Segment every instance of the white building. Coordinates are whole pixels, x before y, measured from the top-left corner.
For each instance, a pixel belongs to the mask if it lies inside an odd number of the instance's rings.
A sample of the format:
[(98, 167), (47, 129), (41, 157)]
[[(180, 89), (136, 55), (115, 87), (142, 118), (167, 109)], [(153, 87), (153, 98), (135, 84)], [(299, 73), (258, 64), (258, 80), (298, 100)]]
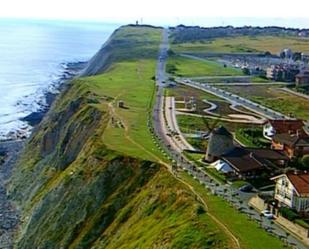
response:
[(275, 129), (274, 128), (269, 121), (268, 123), (263, 126), (263, 133), (264, 137), (268, 139), (269, 140), (273, 139), (272, 138), (276, 133)]
[(275, 198), (279, 203), (280, 206), (286, 206), (296, 210), (299, 212), (309, 212), (309, 175), (307, 172), (303, 173), (292, 172), (288, 172), (288, 173), (277, 176), (272, 178), (276, 183), (275, 194)]
[(222, 160), (219, 160), (215, 161), (215, 162), (211, 164), (217, 171), (225, 173), (230, 173), (234, 171), (229, 164)]

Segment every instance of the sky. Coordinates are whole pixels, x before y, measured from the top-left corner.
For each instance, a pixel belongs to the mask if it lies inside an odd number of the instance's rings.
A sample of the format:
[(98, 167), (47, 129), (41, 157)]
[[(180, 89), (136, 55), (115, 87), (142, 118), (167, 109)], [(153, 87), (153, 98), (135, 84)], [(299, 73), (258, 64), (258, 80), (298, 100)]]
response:
[(194, 25), (205, 24), (206, 26), (221, 25), (233, 25), (237, 26), (246, 24), (251, 25), (267, 24), (272, 25), (309, 27), (309, 17), (308, 13), (309, 5), (309, 0), (295, 0), (291, 1), (285, 0), (278, 1), (264, 0), (191, 0), (184, 1), (152, 0), (55, 0), (1, 0), (0, 17), (9, 18), (26, 18), (47, 19), (90, 20), (123, 23), (133, 22), (142, 19), (143, 23), (161, 24), (172, 25), (183, 23), (190, 25)]

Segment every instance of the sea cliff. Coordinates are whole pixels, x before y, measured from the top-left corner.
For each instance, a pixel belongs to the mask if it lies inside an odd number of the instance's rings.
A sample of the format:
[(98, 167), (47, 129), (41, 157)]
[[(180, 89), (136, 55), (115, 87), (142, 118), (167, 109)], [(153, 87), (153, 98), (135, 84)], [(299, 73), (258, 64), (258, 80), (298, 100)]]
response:
[[(80, 78), (73, 80), (57, 99), (44, 119), (37, 127), (28, 141), (14, 170), (9, 185), (9, 196), (14, 201), (21, 213), (21, 223), (16, 236), (15, 248), (27, 249), (40, 248), (160, 248), (228, 248), (226, 238), (219, 231), (191, 190), (171, 174), (163, 164), (166, 160), (151, 138), (151, 134), (147, 126), (148, 113), (152, 108), (155, 85), (153, 79), (158, 51), (161, 39), (162, 29), (145, 26), (124, 26), (115, 31), (108, 41), (89, 63)], [(121, 108), (117, 105), (120, 100), (124, 102), (125, 108)]]

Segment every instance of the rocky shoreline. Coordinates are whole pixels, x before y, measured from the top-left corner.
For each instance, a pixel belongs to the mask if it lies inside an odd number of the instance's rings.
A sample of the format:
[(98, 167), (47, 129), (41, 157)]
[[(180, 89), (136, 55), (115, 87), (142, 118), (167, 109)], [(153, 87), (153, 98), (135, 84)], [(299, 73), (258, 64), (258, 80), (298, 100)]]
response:
[(0, 153), (4, 159), (0, 163), (0, 249), (11, 249), (12, 247), (13, 236), (19, 222), (19, 217), (18, 212), (14, 206), (8, 198), (6, 188), (6, 184), (8, 180), (11, 175), (12, 171), (18, 157), (19, 153), (22, 149), (24, 142), (22, 141), (10, 141), (6, 142), (0, 142)]
[(86, 62), (78, 62), (74, 63), (69, 63), (65, 64), (65, 68), (58, 82), (56, 82), (56, 91), (49, 91), (45, 93), (46, 103), (39, 111), (32, 113), (21, 120), (29, 124), (25, 128), (10, 134), (4, 140), (0, 140), (0, 249), (9, 249), (13, 248), (13, 242), (14, 234), (19, 223), (19, 216), (18, 211), (14, 206), (7, 195), (6, 184), (9, 179), (24, 144), (30, 133), (29, 133), (35, 126), (39, 124), (46, 114), (57, 96), (66, 87), (65, 83), (78, 75), (85, 66)]
[(31, 113), (25, 117), (19, 120), (25, 122), (25, 125), (21, 128), (17, 130), (9, 132), (4, 138), (0, 139), (0, 141), (8, 141), (23, 140), (30, 136), (33, 127), (40, 123), (43, 118), (50, 108), (56, 97), (63, 89), (66, 85), (65, 83), (70, 80), (79, 75), (82, 70), (86, 66), (87, 62), (74, 62), (70, 63), (62, 63), (63, 70), (59, 77), (59, 79), (51, 83), (48, 90), (44, 94), (44, 101), (41, 101), (38, 103), (40, 106), (39, 110)]

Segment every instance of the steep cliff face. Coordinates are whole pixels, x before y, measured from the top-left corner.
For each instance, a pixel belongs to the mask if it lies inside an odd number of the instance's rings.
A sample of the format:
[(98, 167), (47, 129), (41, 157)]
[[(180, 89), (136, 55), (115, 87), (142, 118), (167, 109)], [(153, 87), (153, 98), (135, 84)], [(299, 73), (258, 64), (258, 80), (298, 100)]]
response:
[(125, 27), (128, 32), (124, 34), (123, 28), (117, 29), (101, 48), (93, 57), (89, 62), (85, 69), (82, 71), (81, 76), (89, 76), (96, 75), (103, 72), (109, 68), (113, 63), (126, 60), (136, 60), (148, 58), (152, 59), (156, 57), (158, 52), (157, 43), (153, 38), (151, 33), (149, 33), (149, 30), (159, 30), (162, 28), (156, 27), (144, 26), (140, 26), (138, 36), (136, 33), (136, 26), (130, 25)]
[[(54, 109), (39, 127), (29, 142), (17, 169), (16, 169), (10, 185), (10, 195), (21, 206), (23, 219), (16, 244), (16, 248), (128, 248), (190, 248), (195, 244), (197, 249), (204, 245), (225, 247), (223, 241), (212, 239), (218, 235), (209, 230), (208, 225), (200, 223), (199, 219), (207, 219), (205, 212), (200, 212), (201, 206), (194, 198), (190, 191), (180, 184), (161, 166), (155, 163), (126, 156), (110, 150), (101, 142), (100, 135), (105, 129), (109, 116), (93, 104), (89, 104), (89, 99), (85, 96), (68, 103), (58, 110), (58, 106), (63, 106), (62, 101), (58, 102)], [(187, 232), (191, 237), (188, 246), (181, 247)], [(69, 94), (74, 90), (74, 86), (65, 94)], [(69, 98), (64, 95), (63, 99)]]
[[(46, 117), (32, 135), (13, 174), (9, 187), (9, 194), (21, 210), (22, 220), (16, 239), (15, 248), (26, 249), (40, 248), (44, 249), (51, 248), (133, 248), (227, 248), (224, 236), (219, 233), (193, 194), (183, 184), (178, 182), (165, 168), (154, 161), (143, 160), (137, 152), (136, 157), (123, 153), (114, 146), (112, 148), (106, 144), (103, 134), (112, 129), (122, 129), (113, 126), (114, 120), (109, 109), (114, 100), (112, 96), (107, 96), (98, 91), (94, 91), (86, 79), (73, 81), (66, 91), (60, 96)], [(134, 37), (133, 42), (129, 40), (132, 44), (139, 38)], [(125, 139), (115, 135), (115, 139)]]

